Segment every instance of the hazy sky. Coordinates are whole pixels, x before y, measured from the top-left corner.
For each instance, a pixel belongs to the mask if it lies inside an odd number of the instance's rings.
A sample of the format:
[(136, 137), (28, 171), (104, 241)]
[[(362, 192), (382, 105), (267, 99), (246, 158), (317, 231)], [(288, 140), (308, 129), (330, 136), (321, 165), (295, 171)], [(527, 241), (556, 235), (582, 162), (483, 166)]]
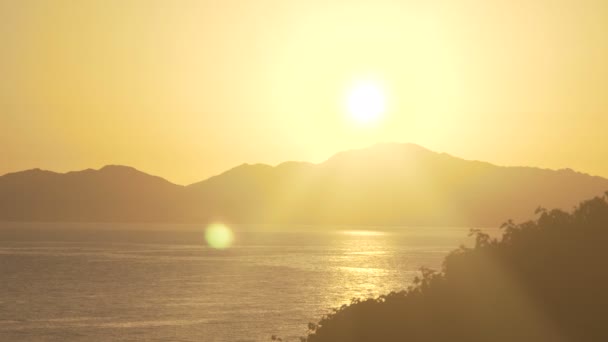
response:
[[(0, 0), (0, 174), (35, 167), (61, 171), (100, 167), (105, 164), (126, 164), (181, 184), (197, 181), (244, 162), (276, 163), (287, 160), (321, 161), (339, 150), (365, 146), (380, 141), (411, 142), (468, 159), (478, 159), (504, 165), (525, 165), (555, 168), (567, 167), (608, 177), (608, 0), (522, 0), (318, 1), (258, 0), (174, 1), (84, 0), (62, 1)], [(345, 90), (361, 79), (372, 80), (386, 90), (387, 112), (374, 126), (355, 125), (344, 110)]]

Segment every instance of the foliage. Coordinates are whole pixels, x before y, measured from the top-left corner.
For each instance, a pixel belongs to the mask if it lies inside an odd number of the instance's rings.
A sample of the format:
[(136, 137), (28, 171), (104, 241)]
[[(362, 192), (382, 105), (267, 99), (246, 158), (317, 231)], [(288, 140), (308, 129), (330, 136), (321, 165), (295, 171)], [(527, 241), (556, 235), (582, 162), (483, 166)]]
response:
[(308, 342), (420, 341), (480, 341), (608, 341), (608, 328), (606, 314), (608, 299), (608, 196), (584, 201), (570, 213), (559, 210), (537, 209), (537, 220), (516, 224), (511, 221), (504, 223), (502, 239), (493, 239), (480, 231), (472, 231), (476, 239), (475, 247), (469, 248), (461, 247), (445, 258), (441, 273), (423, 268), (421, 276), (406, 290), (381, 296), (375, 299), (357, 300), (334, 311), (315, 324), (309, 324)]

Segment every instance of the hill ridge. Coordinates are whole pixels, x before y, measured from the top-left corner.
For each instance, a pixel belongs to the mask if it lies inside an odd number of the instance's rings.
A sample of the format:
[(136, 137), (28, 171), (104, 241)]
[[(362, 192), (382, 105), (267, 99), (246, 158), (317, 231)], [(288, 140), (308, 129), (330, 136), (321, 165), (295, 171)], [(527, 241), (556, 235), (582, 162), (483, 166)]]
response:
[(185, 186), (175, 184), (163, 178), (145, 173), (129, 166), (109, 164), (100, 168), (60, 173), (35, 169), (0, 176), (0, 220), (165, 222), (207, 222), (218, 219), (237, 223), (345, 225), (457, 225), (479, 226), (498, 225), (506, 218), (521, 220), (533, 216), (528, 208), (541, 206), (569, 209), (583, 199), (603, 194), (608, 188), (608, 179), (568, 169), (555, 170), (530, 167), (507, 167), (476, 160), (468, 160), (432, 151), (415, 144), (382, 143), (366, 148), (343, 151), (318, 164), (303, 162), (285, 162), (275, 165), (245, 163), (202, 181)]

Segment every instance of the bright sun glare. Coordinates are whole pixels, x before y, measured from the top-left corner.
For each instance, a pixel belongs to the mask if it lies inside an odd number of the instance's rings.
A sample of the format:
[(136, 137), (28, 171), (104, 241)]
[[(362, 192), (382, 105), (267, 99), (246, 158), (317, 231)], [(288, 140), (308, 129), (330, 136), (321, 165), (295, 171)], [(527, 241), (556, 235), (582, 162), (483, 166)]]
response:
[(346, 106), (348, 113), (353, 120), (360, 124), (368, 125), (378, 121), (386, 108), (386, 100), (384, 90), (377, 84), (370, 81), (361, 81), (356, 83), (348, 90), (346, 98)]

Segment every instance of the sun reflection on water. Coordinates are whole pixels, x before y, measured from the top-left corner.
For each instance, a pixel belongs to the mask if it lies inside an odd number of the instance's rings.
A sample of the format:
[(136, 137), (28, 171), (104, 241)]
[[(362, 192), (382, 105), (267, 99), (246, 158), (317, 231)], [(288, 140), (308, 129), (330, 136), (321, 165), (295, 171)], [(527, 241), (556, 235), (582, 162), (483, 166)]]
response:
[(385, 232), (368, 230), (345, 230), (340, 232), (343, 233), (341, 234), (352, 236), (382, 236), (387, 234)]

